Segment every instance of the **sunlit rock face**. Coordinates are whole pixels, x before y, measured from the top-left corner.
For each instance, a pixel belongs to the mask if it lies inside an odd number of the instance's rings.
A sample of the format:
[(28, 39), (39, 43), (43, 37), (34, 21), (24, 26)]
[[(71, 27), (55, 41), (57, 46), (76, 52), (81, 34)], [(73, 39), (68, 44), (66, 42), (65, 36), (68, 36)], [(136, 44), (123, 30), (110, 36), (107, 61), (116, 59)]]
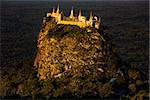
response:
[(62, 25), (57, 25), (53, 23), (46, 23), (44, 24), (42, 29), (39, 33), (38, 46), (38, 50), (36, 58), (34, 64), (38, 72), (38, 76), (40, 80), (43, 80), (49, 78), (61, 78), (67, 75), (69, 75), (72, 77), (83, 77), (85, 80), (87, 76), (90, 80), (99, 80), (103, 78), (104, 74), (108, 79), (111, 78), (116, 71), (117, 69), (117, 60), (111, 57), (113, 55), (113, 51), (108, 41), (106, 41), (102, 34), (97, 30), (93, 28), (91, 32), (87, 32), (88, 28), (79, 28), (78, 26)]

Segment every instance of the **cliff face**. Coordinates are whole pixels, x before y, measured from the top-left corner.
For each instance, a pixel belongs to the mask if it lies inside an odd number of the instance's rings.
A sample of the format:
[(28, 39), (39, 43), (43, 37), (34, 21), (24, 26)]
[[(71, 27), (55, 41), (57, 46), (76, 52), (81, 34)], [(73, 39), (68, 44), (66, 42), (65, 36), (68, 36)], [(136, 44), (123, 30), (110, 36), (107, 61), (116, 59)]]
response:
[[(55, 25), (57, 24), (50, 22), (52, 23), (47, 23), (43, 24), (43, 27), (39, 34), (38, 45), (38, 50), (36, 58), (34, 64), (37, 70), (39, 79), (41, 80), (50, 79), (55, 80), (56, 84), (59, 87), (57, 92), (56, 90), (52, 95), (55, 96), (55, 92), (59, 95), (62, 95), (59, 93), (65, 94), (64, 91), (66, 91), (73, 94), (74, 95), (84, 95), (88, 93), (92, 93), (93, 96), (97, 95), (99, 92), (102, 97), (106, 95), (111, 94), (112, 90), (111, 83), (118, 78), (119, 82), (124, 82), (124, 77), (118, 71), (118, 67), (117, 58), (114, 56), (115, 54), (109, 42), (109, 37), (103, 32), (97, 32), (99, 31), (93, 28), (86, 28), (82, 29), (77, 26), (61, 25)], [(87, 32), (88, 29), (92, 30), (92, 32)]]
[[(78, 72), (74, 72), (79, 69), (83, 70), (82, 71), (87, 73), (88, 74), (95, 72), (96, 76), (97, 78), (98, 76), (103, 74), (106, 69), (107, 71), (108, 72), (104, 74), (108, 74), (111, 77), (113, 73), (117, 70), (117, 66), (114, 62), (113, 66), (109, 64), (113, 64), (107, 59), (113, 59), (109, 57), (113, 54), (113, 51), (108, 49), (111, 49), (111, 47), (107, 40), (106, 42), (105, 40), (101, 33), (100, 33), (95, 29), (90, 29), (94, 32), (87, 33), (87, 27), (86, 29), (82, 29), (77, 26), (61, 25), (54, 25), (53, 23), (53, 29), (51, 23), (49, 23), (44, 26), (42, 31), (39, 33), (38, 48), (37, 56), (34, 64), (38, 71), (39, 78), (41, 79), (45, 79), (51, 77), (60, 77), (65, 74), (71, 72), (73, 75), (73, 72), (78, 73)], [(114, 58), (113, 60), (111, 61), (116, 62)]]

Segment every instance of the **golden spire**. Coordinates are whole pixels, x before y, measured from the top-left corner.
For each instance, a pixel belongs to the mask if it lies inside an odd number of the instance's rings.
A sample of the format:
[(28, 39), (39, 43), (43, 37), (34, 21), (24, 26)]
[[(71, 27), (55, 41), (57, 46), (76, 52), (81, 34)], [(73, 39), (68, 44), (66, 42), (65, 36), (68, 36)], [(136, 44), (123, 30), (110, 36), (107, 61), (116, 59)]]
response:
[(59, 4), (58, 4), (56, 13), (59, 14)]
[(73, 7), (72, 7), (70, 15), (70, 18), (73, 18), (74, 17), (73, 12)]
[(99, 18), (99, 22), (101, 22), (101, 18)]
[(93, 15), (91, 10), (90, 12), (90, 16), (89, 20), (92, 21), (93, 19)]
[(79, 16), (81, 16), (81, 10), (79, 10)]
[(52, 14), (53, 13), (55, 13), (55, 10), (53, 6)]

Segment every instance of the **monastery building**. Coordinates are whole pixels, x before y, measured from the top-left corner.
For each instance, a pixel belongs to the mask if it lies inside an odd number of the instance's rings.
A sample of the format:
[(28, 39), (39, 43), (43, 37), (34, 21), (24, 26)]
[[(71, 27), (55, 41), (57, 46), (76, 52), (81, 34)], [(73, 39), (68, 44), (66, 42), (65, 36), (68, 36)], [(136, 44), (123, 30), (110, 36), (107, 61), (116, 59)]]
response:
[(56, 11), (55, 10), (53, 7), (53, 11), (49, 13), (48, 12), (46, 17), (51, 17), (56, 19), (54, 20), (58, 23), (56, 24), (63, 24), (72, 25), (76, 25), (80, 27), (80, 28), (89, 27), (96, 27), (94, 28), (99, 29), (101, 21), (99, 17), (99, 20), (98, 17), (92, 15), (92, 12), (90, 12), (90, 16), (88, 20), (87, 19), (85, 16), (82, 16), (81, 11), (80, 9), (78, 16), (74, 16), (74, 11), (72, 7), (69, 17), (68, 15), (68, 17), (64, 16), (62, 16), (62, 12), (60, 12), (59, 8), (59, 4)]

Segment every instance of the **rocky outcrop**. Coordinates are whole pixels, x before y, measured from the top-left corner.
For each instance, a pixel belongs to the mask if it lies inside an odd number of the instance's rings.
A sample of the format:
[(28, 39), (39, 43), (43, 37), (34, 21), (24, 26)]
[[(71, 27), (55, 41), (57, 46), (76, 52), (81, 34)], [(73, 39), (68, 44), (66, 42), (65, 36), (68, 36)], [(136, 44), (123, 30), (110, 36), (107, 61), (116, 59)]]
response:
[[(106, 41), (104, 40), (103, 33), (99, 33), (97, 29), (90, 29), (93, 31), (89, 33), (87, 31), (88, 28), (82, 29), (77, 26), (61, 25), (55, 25), (55, 27), (51, 28), (51, 23), (45, 23), (45, 26), (39, 34), (38, 45), (38, 49), (37, 56), (35, 60), (35, 64), (34, 64), (38, 71), (39, 78), (42, 80), (51, 77), (57, 77), (57, 76), (61, 77), (61, 75), (62, 75), (71, 71), (71, 72), (78, 68), (84, 69), (84, 66), (96, 66), (90, 70), (88, 71), (91, 71), (95, 69), (95, 73), (98, 74), (103, 74), (107, 69), (107, 73), (104, 74), (109, 74), (110, 77), (114, 74), (117, 69), (117, 65), (116, 64), (110, 65), (110, 61), (107, 60), (111, 59), (115, 60), (110, 56), (113, 54), (113, 51), (108, 49), (112, 49), (111, 48), (110, 44)], [(85, 68), (85, 73), (86, 71), (86, 67)]]
[[(63, 88), (59, 88), (60, 92), (56, 92), (59, 93), (66, 91), (75, 95), (85, 95), (88, 93), (92, 93), (92, 96), (101, 95), (101, 97), (105, 97), (106, 96), (114, 93), (113, 90), (112, 85), (116, 79), (123, 83), (124, 81), (123, 73), (119, 72), (118, 60), (113, 50), (109, 40), (109, 36), (105, 33), (103, 31), (97, 30), (94, 28), (79, 28), (78, 26), (62, 25), (57, 25), (51, 22), (47, 22), (43, 24), (43, 27), (39, 34), (37, 55), (35, 60), (34, 65), (37, 70), (39, 79), (42, 80), (51, 79), (55, 79), (55, 83), (58, 79), (60, 81), (57, 84), (61, 82), (61, 86), (59, 86)], [(51, 93), (55, 96), (55, 92)], [(91, 32), (88, 31), (90, 30)]]

